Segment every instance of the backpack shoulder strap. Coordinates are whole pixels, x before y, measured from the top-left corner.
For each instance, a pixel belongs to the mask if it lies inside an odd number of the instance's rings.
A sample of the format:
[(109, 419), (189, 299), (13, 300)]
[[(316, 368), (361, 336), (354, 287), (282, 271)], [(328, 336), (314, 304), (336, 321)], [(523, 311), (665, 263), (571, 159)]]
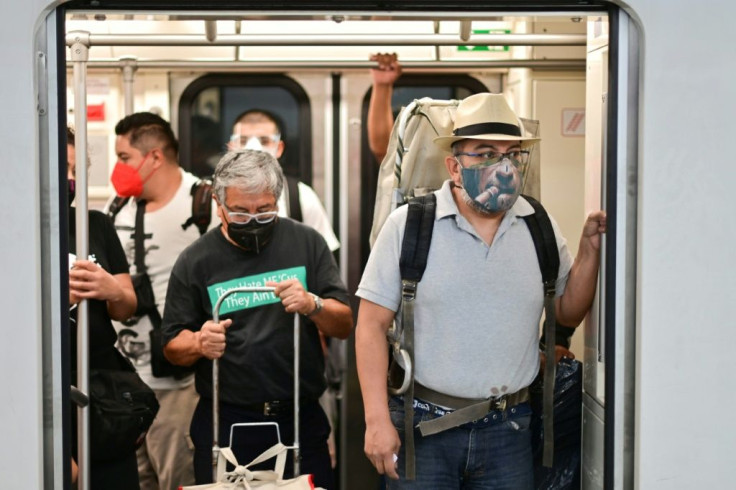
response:
[(289, 176), (285, 176), (288, 191), (289, 217), (299, 222), (303, 222), (302, 210), (301, 209), (299, 187), (298, 188), (299, 181), (295, 177)]
[(436, 206), (436, 197), (434, 192), (420, 197), (413, 198), (409, 203), (406, 225), (402, 242), (402, 247), (399, 265), (402, 279), (417, 282), (421, 281), (427, 263), (427, 259), (432, 237)]
[(535, 199), (529, 196), (522, 196), (531, 204), (534, 209), (535, 213), (523, 217), (527, 225), (532, 236), (546, 293), (549, 288), (554, 289), (558, 274), (560, 262), (556, 239), (549, 216), (543, 206)]
[(406, 456), (405, 471), (408, 479), (414, 479), (416, 470), (415, 464), (413, 415), (414, 383), (413, 375), (414, 353), (414, 301), (416, 296), (417, 284), (421, 280), (427, 264), (428, 253), (430, 248), (435, 217), (436, 203), (436, 197), (434, 192), (423, 196), (414, 198), (409, 201), (408, 210), (399, 264), (402, 282), (402, 303), (401, 314), (403, 330), (403, 339), (401, 346), (395, 345), (394, 356), (401, 355), (403, 351), (412, 367), (408, 366), (404, 375), (408, 377), (402, 385), (407, 387), (403, 393), (405, 416), (404, 420)]
[[(559, 265), (559, 252), (557, 248), (556, 241), (549, 217), (540, 203), (529, 196), (524, 195), (525, 199), (530, 202), (535, 209), (535, 214), (525, 217), (528, 226), (533, 239), (544, 281), (552, 280), (556, 281)], [(570, 348), (571, 338), (575, 331), (575, 327), (570, 327), (559, 324), (555, 325), (555, 345), (565, 346), (568, 350)]]
[(137, 274), (143, 274), (147, 272), (147, 268), (144, 259), (145, 255), (144, 246), (145, 235), (144, 226), (144, 217), (146, 205), (146, 200), (141, 199), (136, 202), (137, 206), (136, 211), (134, 237), (134, 261)]
[(128, 202), (130, 198), (128, 197), (115, 196), (108, 207), (107, 216), (114, 222), (117, 215), (120, 211)]
[(533, 240), (538, 259), (544, 287), (544, 297), (545, 319), (544, 326), (545, 362), (543, 396), (543, 429), (544, 433), (543, 454), (543, 466), (551, 468), (553, 464), (554, 446), (553, 422), (554, 410), (554, 387), (556, 375), (555, 348), (555, 336), (556, 314), (554, 305), (556, 284), (560, 261), (555, 235), (548, 215), (540, 203), (529, 196), (523, 196), (534, 208), (535, 213), (524, 217)]
[(207, 230), (211, 222), (212, 202), (212, 182), (208, 179), (200, 179), (192, 185), (190, 192), (192, 199), (192, 212), (190, 217), (181, 226), (185, 231), (190, 225), (195, 224), (202, 236)]

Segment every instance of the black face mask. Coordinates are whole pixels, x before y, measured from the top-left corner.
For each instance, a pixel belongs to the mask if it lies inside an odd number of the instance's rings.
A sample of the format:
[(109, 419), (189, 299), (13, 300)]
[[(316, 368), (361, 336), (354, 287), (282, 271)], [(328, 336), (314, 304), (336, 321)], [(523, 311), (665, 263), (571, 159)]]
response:
[(279, 218), (275, 218), (267, 223), (259, 223), (254, 219), (245, 224), (227, 222), (227, 232), (229, 237), (237, 244), (246, 251), (258, 254), (267, 246), (272, 237), (275, 225)]
[(76, 184), (75, 180), (71, 179), (72, 180), (68, 180), (68, 203), (70, 206), (75, 197), (75, 192)]

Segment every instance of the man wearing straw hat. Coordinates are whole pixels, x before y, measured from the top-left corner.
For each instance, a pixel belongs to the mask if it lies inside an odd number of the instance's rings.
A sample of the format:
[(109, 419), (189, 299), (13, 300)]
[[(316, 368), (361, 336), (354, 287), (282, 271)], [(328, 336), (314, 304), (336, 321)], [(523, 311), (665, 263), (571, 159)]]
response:
[[(436, 193), (436, 209), (427, 265), (414, 302), (414, 383), (425, 393), (439, 394), (446, 403), (435, 403), (419, 396), (415, 388), (413, 421), (416, 480), (407, 479), (404, 440), (404, 400), (387, 395), (387, 331), (395, 318), (400, 319), (401, 291), (399, 260), (408, 206), (400, 207), (389, 216), (376, 241), (356, 294), (361, 298), (356, 333), (356, 357), (365, 410), (365, 452), (379, 473), (389, 476), (389, 489), (432, 488), (453, 489), (480, 488), (533, 489), (532, 455), (529, 428), (531, 413), (526, 390), (539, 370), (538, 331), (543, 305), (540, 270), (531, 234), (522, 217), (535, 212), (527, 200), (521, 197), (530, 148), (540, 140), (523, 135), (521, 123), (502, 95), (483, 93), (465, 98), (458, 106), (452, 135), (435, 138), (435, 144), (449, 152), (444, 162), (450, 177)], [(584, 225), (577, 255), (574, 261), (553, 220), (560, 261), (555, 302), (558, 322), (575, 327), (581, 322), (593, 301), (599, 265), (600, 234), (606, 231), (605, 213), (597, 210), (589, 215)], [(484, 416), (423, 437), (415, 426), (421, 421), (435, 420), (454, 411), (454, 401), (489, 401), (492, 409)]]
[[(219, 445), (228, 446), (230, 425), (245, 422), (278, 422), (282, 441), (288, 443), (294, 439), (294, 369), (293, 317), (296, 312), (301, 315), (299, 420), (301, 472), (312, 474), (316, 485), (329, 489), (335, 488), (327, 442), (330, 426), (318, 400), (326, 388), (323, 354), (319, 334), (345, 339), (351, 332), (353, 322), (347, 294), (332, 254), (323, 237), (315, 230), (291, 219), (278, 217), (277, 199), (281, 194), (284, 178), (280, 165), (273, 156), (263, 151), (240, 150), (227, 152), (217, 165), (214, 175), (214, 195), (222, 226), (208, 232), (181, 253), (171, 273), (162, 328), (167, 358), (174, 364), (195, 366), (195, 383), (200, 399), (192, 419), (190, 433), (195, 446), (194, 466), (197, 483), (209, 483), (212, 477), (213, 405), (212, 359), (219, 359)], [(231, 288), (244, 287), (275, 287), (273, 294), (268, 292), (231, 295), (221, 304), (219, 322), (213, 322), (213, 309), (218, 299)], [(273, 444), (257, 433), (250, 433), (245, 445), (251, 455), (240, 464), (246, 464)], [(286, 467), (287, 479), (293, 469), (289, 457)]]

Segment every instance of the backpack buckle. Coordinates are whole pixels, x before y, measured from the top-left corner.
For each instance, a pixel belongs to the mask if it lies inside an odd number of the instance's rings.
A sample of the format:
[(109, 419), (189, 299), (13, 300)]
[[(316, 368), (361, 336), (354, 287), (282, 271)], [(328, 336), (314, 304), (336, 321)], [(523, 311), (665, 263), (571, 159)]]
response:
[(552, 280), (543, 283), (544, 293), (545, 296), (555, 297), (554, 296), (556, 292), (556, 282)]
[(402, 279), (402, 299), (405, 301), (411, 301), (415, 299), (416, 295), (417, 285), (417, 281), (410, 280), (406, 279)]

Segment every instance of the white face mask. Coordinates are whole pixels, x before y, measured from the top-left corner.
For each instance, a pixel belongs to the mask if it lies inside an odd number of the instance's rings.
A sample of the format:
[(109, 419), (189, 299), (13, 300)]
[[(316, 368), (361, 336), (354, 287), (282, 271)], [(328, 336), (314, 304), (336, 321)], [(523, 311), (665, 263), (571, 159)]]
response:
[[(260, 137), (253, 136), (248, 138), (245, 145), (240, 146), (240, 149), (252, 150), (259, 151), (263, 151), (277, 158), (278, 144), (280, 140), (278, 137), (274, 138), (274, 144), (264, 147), (260, 140)], [(238, 142), (243, 141), (239, 135), (233, 135), (230, 141)]]

